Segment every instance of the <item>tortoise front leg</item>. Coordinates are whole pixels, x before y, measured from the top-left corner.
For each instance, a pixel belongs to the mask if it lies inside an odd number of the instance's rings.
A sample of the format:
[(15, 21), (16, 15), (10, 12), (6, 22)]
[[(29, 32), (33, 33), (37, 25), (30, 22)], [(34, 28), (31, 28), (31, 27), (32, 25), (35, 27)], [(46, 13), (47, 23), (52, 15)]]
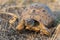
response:
[(17, 24), (16, 30), (21, 31), (23, 28), (24, 30), (24, 24), (25, 24), (24, 20), (21, 20), (18, 25)]
[(42, 33), (49, 36), (50, 34), (50, 30), (49, 32), (48, 28), (45, 27), (43, 23), (42, 24), (41, 22), (39, 27)]

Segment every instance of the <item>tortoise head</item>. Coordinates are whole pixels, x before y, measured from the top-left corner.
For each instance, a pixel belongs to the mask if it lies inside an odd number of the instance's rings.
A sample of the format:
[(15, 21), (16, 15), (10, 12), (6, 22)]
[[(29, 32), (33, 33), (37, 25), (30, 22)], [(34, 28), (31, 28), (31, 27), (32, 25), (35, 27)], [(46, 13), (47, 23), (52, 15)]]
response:
[(34, 26), (38, 26), (39, 24), (40, 23), (36, 20), (32, 19), (29, 19), (25, 21), (25, 25), (28, 25), (32, 27)]

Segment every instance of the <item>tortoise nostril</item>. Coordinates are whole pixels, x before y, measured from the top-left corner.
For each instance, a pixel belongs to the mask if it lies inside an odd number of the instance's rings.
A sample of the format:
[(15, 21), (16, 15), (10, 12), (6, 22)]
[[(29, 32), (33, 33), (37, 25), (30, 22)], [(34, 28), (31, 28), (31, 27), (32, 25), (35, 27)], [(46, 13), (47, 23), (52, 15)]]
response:
[(28, 21), (27, 19), (27, 25), (36, 27), (37, 26), (39, 25), (39, 22), (33, 19), (29, 19)]

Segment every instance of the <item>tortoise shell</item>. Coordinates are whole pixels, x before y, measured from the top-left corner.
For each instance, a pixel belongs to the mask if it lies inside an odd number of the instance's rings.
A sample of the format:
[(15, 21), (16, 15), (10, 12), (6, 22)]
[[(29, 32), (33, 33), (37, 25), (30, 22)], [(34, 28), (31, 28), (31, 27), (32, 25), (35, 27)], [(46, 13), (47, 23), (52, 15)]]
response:
[(53, 24), (55, 19), (54, 18), (54, 14), (53, 16), (52, 11), (48, 8), (49, 7), (43, 4), (35, 3), (33, 4), (32, 4), (26, 7), (26, 9), (22, 12), (21, 16), (22, 14), (22, 19), (26, 20), (33, 19), (39, 22), (39, 23), (42, 22), (45, 26), (52, 27), (49, 25)]

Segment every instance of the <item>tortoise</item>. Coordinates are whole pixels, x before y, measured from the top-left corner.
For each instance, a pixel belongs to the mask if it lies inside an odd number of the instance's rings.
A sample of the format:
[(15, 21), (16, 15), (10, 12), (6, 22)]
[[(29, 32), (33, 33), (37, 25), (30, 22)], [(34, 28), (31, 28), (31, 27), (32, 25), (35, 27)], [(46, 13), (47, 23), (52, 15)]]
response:
[[(16, 30), (19, 30), (20, 31), (24, 29), (27, 29), (27, 30), (32, 30), (32, 31), (38, 32), (41, 31), (43, 34), (50, 35), (50, 31), (49, 30), (50, 27), (52, 27), (53, 24), (54, 24), (55, 21), (55, 18), (54, 15), (52, 14), (52, 11), (49, 9), (49, 7), (44, 4), (41, 4), (41, 3), (34, 3), (26, 6), (26, 7), (23, 7), (24, 9), (22, 10), (22, 12), (18, 14), (19, 16), (16, 15), (15, 17), (15, 14), (11, 15), (11, 13), (15, 13), (10, 11), (8, 11), (10, 8), (8, 8), (6, 12), (10, 12), (8, 13), (9, 15), (13, 16), (12, 18), (13, 18), (13, 20), (10, 19), (9, 22), (10, 24), (13, 24), (16, 21), (16, 19), (19, 19), (20, 21), (19, 22), (18, 25), (16, 26)], [(0, 13), (1, 15), (2, 13)], [(15, 11), (15, 8), (14, 11)], [(12, 9), (13, 10), (13, 8)], [(4, 14), (5, 15), (5, 14)], [(19, 18), (20, 18), (20, 19)], [(12, 22), (11, 21), (12, 21)]]
[(50, 35), (50, 33), (49, 28), (52, 27), (53, 23), (54, 25), (55, 19), (54, 14), (53, 16), (51, 9), (50, 11), (49, 7), (44, 4), (38, 3), (34, 3), (32, 4), (27, 6), (23, 12), (22, 11), (21, 18), (22, 18), (19, 24), (16, 28), (18, 30), (23, 30), (24, 28), (30, 30), (36, 31), (37, 32), (41, 31), (43, 34)]

